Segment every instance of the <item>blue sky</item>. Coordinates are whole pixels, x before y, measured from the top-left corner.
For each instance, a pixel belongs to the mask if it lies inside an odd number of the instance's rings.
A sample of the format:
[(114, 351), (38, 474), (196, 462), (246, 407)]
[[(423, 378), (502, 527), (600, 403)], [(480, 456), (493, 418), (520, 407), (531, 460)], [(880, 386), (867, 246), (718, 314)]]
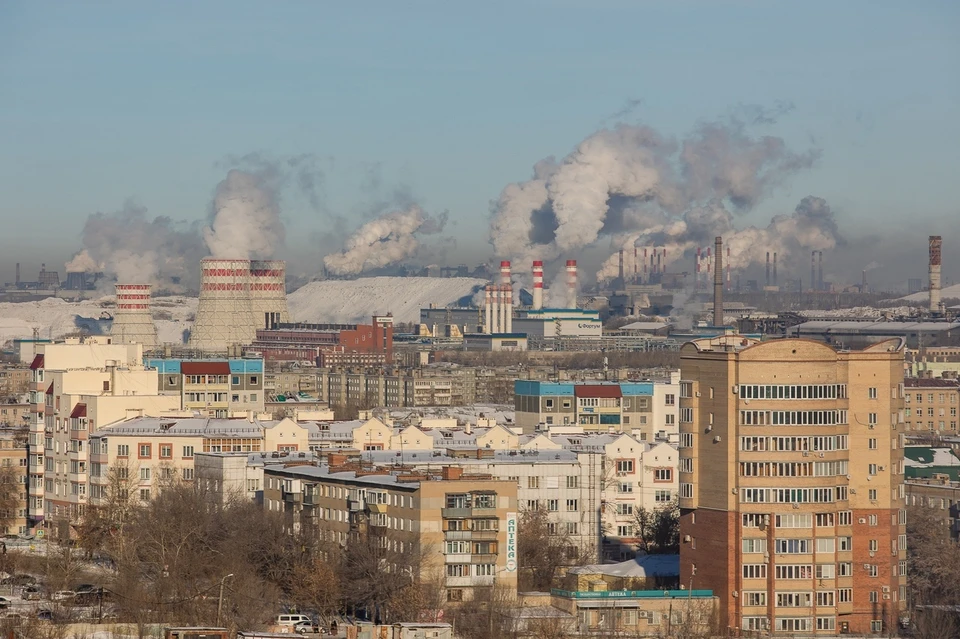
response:
[[(761, 222), (810, 194), (826, 197), (846, 231), (891, 229), (920, 246), (929, 232), (942, 232), (949, 248), (948, 219), (956, 228), (960, 155), (960, 4), (953, 2), (566, 1), (460, 2), (8, 2), (0, 3), (0, 221), (0, 279), (12, 279), (13, 260), (31, 269), (44, 260), (57, 266), (80, 245), (79, 233), (89, 213), (118, 210), (131, 197), (155, 214), (191, 220), (204, 218), (225, 157), (255, 152), (278, 157), (312, 152), (324, 160), (324, 208), (360, 222), (360, 212), (392, 188), (407, 188), (428, 211), (449, 210), (461, 258), (486, 258), (489, 203), (507, 183), (528, 178), (533, 164), (547, 155), (563, 156), (632, 100), (643, 101), (625, 117), (682, 136), (700, 120), (726, 116), (744, 104), (771, 106), (780, 100), (795, 104), (793, 111), (759, 133), (782, 136), (799, 151), (817, 145), (824, 152), (817, 166), (791, 180), (746, 220)], [(310, 255), (310, 243), (329, 226), (329, 217), (294, 199), (284, 203), (291, 255)], [(380, 177), (381, 194), (366, 188), (371, 170)]]

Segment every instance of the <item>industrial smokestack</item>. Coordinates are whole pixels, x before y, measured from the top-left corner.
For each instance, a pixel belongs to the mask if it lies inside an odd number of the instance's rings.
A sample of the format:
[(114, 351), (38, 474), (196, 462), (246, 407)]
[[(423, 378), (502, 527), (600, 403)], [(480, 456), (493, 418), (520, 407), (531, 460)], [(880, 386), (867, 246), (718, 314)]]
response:
[(511, 284), (511, 265), (510, 261), (501, 261), (500, 263), (501, 285), (507, 286)]
[(814, 291), (818, 290), (817, 284), (816, 273), (816, 257), (817, 251), (812, 251), (811, 256), (811, 279), (810, 277), (811, 289)]
[(484, 290), (485, 295), (484, 300), (484, 333), (492, 333), (492, 297), (491, 288), (488, 284)]
[(17, 262), (16, 265), (16, 273), (15, 282), (18, 286), (21, 280), (21, 266), (19, 262)]
[(695, 266), (695, 289), (700, 291), (701, 283), (701, 247), (697, 247), (696, 251)]
[(817, 278), (818, 286), (818, 290), (824, 291), (823, 270), (822, 266), (823, 260), (823, 251), (818, 251), (818, 274)]
[(618, 253), (619, 265), (619, 278), (621, 287), (625, 283), (624, 260), (624, 249), (621, 248)]
[(634, 247), (633, 276), (633, 282), (634, 284), (638, 283), (639, 272), (638, 269), (638, 250), (636, 246)]
[(731, 292), (731, 279), (732, 281), (731, 272), (731, 266), (732, 260), (730, 259), (731, 255), (730, 248), (728, 245), (727, 249), (726, 274), (726, 290)]
[(714, 293), (713, 326), (723, 326), (723, 285), (722, 252), (723, 242), (721, 236), (716, 236), (715, 241), (714, 287)]
[(536, 310), (542, 309), (543, 299), (543, 262), (539, 260), (533, 261), (533, 301), (532, 308)]
[(778, 286), (777, 265), (777, 254), (775, 251), (773, 254), (773, 268), (772, 283), (774, 287)]
[(567, 308), (572, 309), (577, 308), (577, 264), (576, 260), (566, 260), (567, 286)]
[(226, 351), (232, 346), (252, 343), (255, 338), (258, 324), (253, 317), (250, 290), (250, 271), (251, 261), (246, 259), (224, 259), (209, 258), (201, 260), (201, 282), (199, 304), (190, 338), (190, 345), (201, 350), (212, 351)]
[(768, 250), (766, 253), (766, 286), (770, 286), (771, 282), (771, 272), (770, 253)]
[(490, 286), (492, 302), (492, 321), (490, 333), (500, 333), (500, 295), (499, 286), (495, 285)]
[(864, 269), (862, 272), (862, 276), (861, 293), (866, 293), (867, 291), (867, 271)]
[(144, 284), (116, 284), (116, 308), (110, 334), (116, 344), (142, 344), (145, 351), (157, 347), (157, 331), (150, 312), (150, 300), (151, 286)]
[(941, 247), (942, 241), (941, 236), (929, 236), (929, 304), (931, 313), (941, 313)]
[(504, 333), (512, 333), (513, 300), (512, 291), (512, 284), (505, 287), (506, 302), (505, 305), (505, 318)]

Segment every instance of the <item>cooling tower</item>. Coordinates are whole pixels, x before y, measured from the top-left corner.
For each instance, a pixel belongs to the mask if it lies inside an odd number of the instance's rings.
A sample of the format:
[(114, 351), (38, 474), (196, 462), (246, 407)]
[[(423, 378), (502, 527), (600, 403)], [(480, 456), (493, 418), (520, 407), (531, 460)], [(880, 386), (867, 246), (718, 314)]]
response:
[(116, 284), (116, 307), (111, 332), (114, 343), (125, 344), (141, 344), (145, 350), (156, 348), (158, 344), (156, 328), (150, 312), (150, 300), (151, 286), (144, 284)]
[(275, 328), (278, 323), (290, 323), (285, 290), (285, 262), (281, 260), (253, 260), (250, 264), (250, 294), (252, 315), (257, 329)]
[(250, 343), (254, 340), (258, 323), (254, 321), (250, 292), (250, 260), (208, 258), (201, 261), (201, 286), (199, 304), (190, 340), (190, 345), (201, 350), (210, 351), (226, 351), (230, 346)]

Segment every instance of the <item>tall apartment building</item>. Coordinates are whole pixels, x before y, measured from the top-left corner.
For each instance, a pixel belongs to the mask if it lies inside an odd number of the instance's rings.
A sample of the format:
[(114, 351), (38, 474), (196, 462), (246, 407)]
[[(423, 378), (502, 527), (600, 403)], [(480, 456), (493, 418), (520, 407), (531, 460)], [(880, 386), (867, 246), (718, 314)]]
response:
[(425, 558), (420, 566), (400, 566), (401, 570), (409, 568), (414, 579), (421, 582), (441, 580), (448, 601), (472, 600), (478, 590), (492, 587), (495, 583), (515, 592), (517, 584), (517, 484), (480, 475), (467, 475), (458, 468), (444, 468), (439, 474), (408, 471), (362, 473), (339, 466), (290, 465), (282, 468), (264, 467), (264, 508), (283, 513), (292, 529), (313, 527), (324, 540), (344, 544), (368, 535), (379, 539), (381, 547), (404, 548), (411, 543)]
[(147, 366), (158, 370), (158, 388), (161, 395), (178, 395), (183, 410), (194, 412), (213, 418), (224, 418), (248, 412), (260, 413), (264, 411), (265, 398), (264, 391), (264, 364), (262, 359), (236, 358), (219, 360), (150, 359), (146, 362)]
[(857, 351), (838, 351), (822, 343), (794, 339), (759, 342), (735, 334), (690, 342), (681, 349), (680, 449), (681, 583), (690, 588), (711, 588), (719, 596), (721, 624), (732, 629), (794, 634), (883, 633), (894, 630), (905, 604), (906, 543), (902, 437), (903, 383), (903, 342), (897, 338)]
[(0, 432), (0, 467), (4, 481), (9, 481), (9, 485), (3, 486), (1, 490), (5, 491), (11, 498), (8, 511), (0, 514), (4, 518), (6, 525), (6, 530), (0, 529), (0, 534), (23, 534), (27, 532), (27, 514), (28, 450), (25, 442), (19, 434), (11, 431)]
[(905, 392), (905, 413), (906, 431), (927, 431), (942, 436), (954, 436), (958, 434), (958, 406), (960, 406), (960, 382), (955, 378), (905, 378), (904, 382)]
[(38, 353), (31, 364), (36, 417), (30, 427), (29, 444), (29, 525), (34, 527), (44, 524), (66, 534), (69, 523), (81, 516), (88, 497), (88, 437), (100, 427), (136, 415), (158, 415), (179, 411), (179, 398), (160, 395), (157, 391), (157, 371), (142, 366), (142, 347), (138, 345), (116, 345), (108, 338), (95, 337), (84, 340), (71, 339), (61, 343), (37, 344)]

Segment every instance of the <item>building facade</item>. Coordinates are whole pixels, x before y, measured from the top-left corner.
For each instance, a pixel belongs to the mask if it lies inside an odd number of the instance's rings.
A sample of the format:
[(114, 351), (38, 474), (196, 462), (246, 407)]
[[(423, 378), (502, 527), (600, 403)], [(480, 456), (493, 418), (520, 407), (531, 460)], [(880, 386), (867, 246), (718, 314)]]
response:
[(262, 413), (265, 406), (264, 383), (264, 365), (262, 359), (236, 358), (235, 359), (211, 360), (148, 359), (146, 365), (158, 371), (158, 389), (161, 394), (178, 396), (183, 410), (214, 418), (225, 418), (251, 412)]
[(445, 468), (438, 474), (408, 472), (367, 474), (336, 465), (332, 468), (293, 464), (283, 468), (268, 467), (264, 469), (264, 508), (283, 514), (292, 529), (313, 528), (323, 540), (345, 544), (372, 537), (385, 546), (411, 549), (410, 555), (426, 557), (418, 566), (398, 566), (399, 570), (410, 570), (412, 577), (421, 582), (439, 580), (449, 602), (473, 599), (479, 590), (488, 589), (496, 583), (514, 591), (517, 585), (516, 537), (518, 508), (516, 483), (466, 474), (457, 468)]
[(27, 530), (27, 513), (28, 451), (26, 442), (19, 433), (7, 431), (0, 433), (0, 477), (4, 485), (0, 488), (3, 492), (4, 511), (0, 513), (7, 528), (1, 532), (6, 535), (26, 534)]
[(958, 434), (958, 407), (960, 407), (960, 381), (954, 378), (905, 378), (904, 383), (905, 390), (904, 399), (905, 428), (909, 431), (927, 431), (942, 436), (954, 436)]
[(893, 631), (905, 606), (906, 573), (905, 495), (903, 483), (903, 341), (885, 341), (861, 351), (838, 351), (825, 344), (802, 340), (779, 340), (762, 343), (736, 334), (690, 342), (681, 349), (680, 449), (681, 585), (714, 589), (719, 598), (721, 625), (735, 630), (795, 634), (875, 633)]

